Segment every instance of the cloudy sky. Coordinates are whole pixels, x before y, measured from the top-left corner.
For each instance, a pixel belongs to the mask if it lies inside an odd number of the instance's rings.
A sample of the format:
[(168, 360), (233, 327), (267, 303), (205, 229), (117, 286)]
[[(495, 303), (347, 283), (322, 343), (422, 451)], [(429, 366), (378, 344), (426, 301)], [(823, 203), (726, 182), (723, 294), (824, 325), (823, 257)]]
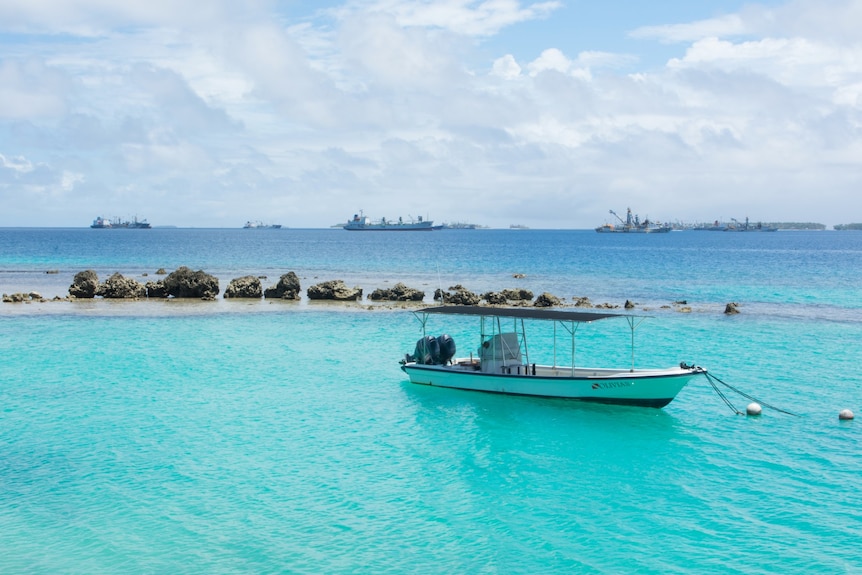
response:
[(438, 221), (467, 221), (495, 227), (590, 228), (609, 221), (610, 208), (622, 214), (627, 207), (654, 220), (699, 222), (730, 218), (834, 224), (862, 221), (862, 0), (768, 0), (754, 4), (735, 0), (393, 0), (337, 1), (211, 0), (205, 3), (167, 0), (0, 0), (0, 226), (87, 226), (97, 215), (147, 218), (152, 224), (188, 227), (240, 227), (248, 219), (296, 227), (328, 227), (361, 210), (371, 217), (425, 216)]

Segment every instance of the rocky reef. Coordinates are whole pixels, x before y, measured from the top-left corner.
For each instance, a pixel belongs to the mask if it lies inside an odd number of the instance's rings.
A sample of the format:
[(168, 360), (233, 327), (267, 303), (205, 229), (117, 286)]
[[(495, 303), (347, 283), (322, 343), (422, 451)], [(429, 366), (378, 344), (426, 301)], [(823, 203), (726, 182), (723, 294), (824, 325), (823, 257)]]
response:
[(236, 298), (261, 299), (263, 292), (260, 280), (257, 276), (249, 275), (231, 280), (223, 295), (224, 298)]
[(332, 280), (317, 284), (308, 288), (307, 295), (310, 300), (350, 301), (357, 301), (362, 298), (363, 290), (359, 287), (350, 288), (341, 280)]
[(108, 299), (138, 299), (147, 297), (147, 290), (145, 285), (132, 278), (127, 278), (119, 273), (114, 273), (104, 282), (100, 284), (96, 290), (95, 295)]
[(424, 300), (425, 292), (406, 286), (403, 282), (398, 282), (394, 287), (387, 289), (376, 289), (368, 296), (371, 301), (420, 301)]
[(299, 279), (295, 272), (291, 271), (282, 275), (276, 285), (266, 289), (264, 293), (264, 298), (274, 298), (288, 300), (299, 300), (301, 287)]

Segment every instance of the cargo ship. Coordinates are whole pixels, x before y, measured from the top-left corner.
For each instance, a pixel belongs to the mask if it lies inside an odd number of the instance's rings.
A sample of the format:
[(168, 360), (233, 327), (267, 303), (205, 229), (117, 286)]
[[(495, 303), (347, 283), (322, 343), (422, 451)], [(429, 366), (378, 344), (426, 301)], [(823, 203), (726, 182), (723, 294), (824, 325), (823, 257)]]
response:
[(90, 227), (96, 229), (150, 229), (151, 225), (145, 220), (138, 220), (136, 216), (133, 220), (121, 220), (120, 218), (108, 219), (100, 216), (94, 220)]
[(266, 224), (259, 221), (247, 221), (243, 228), (246, 229), (281, 229), (283, 225), (279, 224)]

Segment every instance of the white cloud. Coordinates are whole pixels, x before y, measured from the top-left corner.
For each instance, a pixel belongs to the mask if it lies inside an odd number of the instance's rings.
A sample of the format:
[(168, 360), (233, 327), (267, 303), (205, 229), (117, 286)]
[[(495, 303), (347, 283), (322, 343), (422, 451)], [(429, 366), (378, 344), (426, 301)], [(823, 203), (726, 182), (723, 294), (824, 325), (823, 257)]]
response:
[(792, 0), (776, 6), (753, 4), (745, 5), (737, 13), (721, 15), (699, 21), (639, 27), (630, 32), (631, 37), (641, 39), (655, 39), (664, 43), (678, 43), (693, 42), (710, 37), (727, 38), (781, 37), (786, 38), (803, 37), (813, 41), (843, 45), (851, 45), (862, 41), (862, 28), (858, 25), (862, 20), (862, 3), (858, 0), (827, 0), (820, 2), (813, 0)]
[[(669, 60), (668, 65), (669, 70), (715, 70), (736, 76), (758, 76), (770, 79), (792, 90), (808, 90), (822, 98), (829, 98), (834, 105), (862, 108), (859, 101), (859, 87), (862, 80), (862, 45), (840, 47), (802, 38), (767, 38), (759, 40), (735, 43), (714, 38), (708, 38), (693, 43), (682, 58)], [(788, 92), (788, 100), (796, 97), (798, 93)]]
[(0, 153), (0, 199), (4, 204), (4, 209), (12, 213), (16, 211), (22, 206), (29, 206), (33, 208), (44, 209), (45, 202), (54, 201), (63, 203), (74, 189), (76, 183), (83, 182), (84, 175), (70, 171), (57, 171), (45, 163), (35, 163), (24, 157), (18, 157), (8, 158)]
[(120, 2), (109, 0), (28, 0), (24, 2), (16, 0), (0, 0), (0, 14), (3, 18), (2, 28), (17, 33), (33, 33), (66, 34), (84, 37), (93, 37), (115, 34), (118, 28), (146, 26), (177, 26), (192, 27), (203, 26), (229, 18), (235, 4), (214, 0), (203, 3), (187, 3), (170, 0), (127, 0)]
[(673, 24), (657, 26), (648, 26), (635, 29), (630, 34), (633, 38), (646, 39), (656, 39), (665, 43), (674, 43), (695, 41), (707, 37), (739, 36), (748, 32), (746, 24), (739, 15), (734, 14), (696, 22), (679, 24)]
[(551, 70), (563, 73), (568, 73), (573, 64), (561, 51), (555, 48), (544, 50), (540, 56), (528, 65), (528, 69), (531, 75), (535, 75), (541, 72)]
[(844, 107), (850, 107), (862, 110), (862, 81), (839, 86), (835, 91), (834, 96), (834, 101), (836, 105)]
[(526, 65), (530, 75), (534, 76), (543, 72), (552, 71), (588, 80), (592, 77), (592, 71), (599, 69), (612, 69), (633, 63), (636, 59), (629, 55), (595, 51), (580, 52), (575, 59), (569, 59), (560, 49), (552, 48), (543, 51), (538, 58)]
[(670, 60), (669, 67), (674, 68), (689, 66), (699, 67), (705, 65), (713, 66), (727, 70), (734, 69), (745, 69), (749, 71), (784, 78), (787, 83), (823, 84), (828, 78), (828, 70), (819, 70), (815, 77), (807, 75), (826, 64), (841, 65), (848, 53), (847, 49), (837, 49), (800, 38), (783, 38), (779, 39), (767, 38), (761, 40), (735, 43), (714, 38), (707, 38), (693, 43), (683, 58)]
[(18, 61), (0, 60), (0, 119), (16, 120), (49, 117), (58, 117), (66, 111), (64, 95), (69, 88), (69, 82), (63, 73), (35, 59), (28, 59)]
[(447, 80), (460, 79), (461, 71), (446, 39), (419, 29), (399, 26), (393, 18), (377, 14), (367, 15), (357, 15), (347, 20), (339, 36), (339, 43), (343, 50), (345, 63), (367, 88), (380, 87), (403, 93), (416, 89), (427, 90), (446, 85)]
[(511, 54), (508, 54), (495, 60), (492, 66), (492, 74), (505, 79), (514, 79), (520, 75), (522, 69)]
[(75, 187), (75, 185), (84, 181), (85, 177), (81, 174), (74, 173), (69, 171), (64, 171), (60, 179), (60, 187), (63, 192), (68, 192), (72, 191)]
[(468, 36), (487, 36), (495, 34), (504, 28), (526, 21), (547, 17), (556, 10), (562, 7), (562, 2), (556, 1), (536, 2), (524, 5), (516, 0), (380, 0), (367, 7), (360, 4), (363, 11), (378, 12), (393, 15), (401, 27), (437, 28)]
[(585, 51), (578, 54), (577, 62), (581, 66), (592, 68), (620, 68), (626, 66), (633, 65), (639, 60), (635, 56), (628, 54), (621, 54), (598, 51)]
[[(862, 42), (851, 24), (862, 2), (800, 0), (770, 9), (754, 6), (712, 19), (639, 28), (635, 37), (671, 42), (676, 55), (663, 67), (637, 70), (638, 56), (610, 49), (569, 52), (550, 37), (536, 56), (518, 61), (516, 48), (485, 42), (502, 29), (566, 14), (559, 2), (387, 0), (356, 2), (300, 16), (274, 10), (297, 8), (270, 2), (212, 3), (202, 8), (156, 1), (110, 4), (105, 0), (0, 2), (0, 31), (6, 31), (0, 63), (0, 196), (16, 203), (16, 221), (0, 225), (47, 225), (44, 216), (31, 210), (28, 223), (26, 197), (78, 198), (56, 212), (56, 225), (78, 225), (92, 218), (93, 206), (179, 225), (239, 225), (247, 219), (278, 219), (285, 225), (330, 225), (360, 208), (373, 215), (427, 214), (442, 221), (457, 213), (483, 214), (490, 226), (518, 222), (535, 227), (584, 227), (598, 224), (608, 209), (631, 205), (657, 218), (708, 219), (740, 209), (758, 219), (822, 219), (836, 224), (847, 210), (862, 208), (857, 198), (862, 152)], [(833, 206), (812, 190), (812, 182), (842, 200)], [(828, 21), (835, 21), (835, 35), (824, 34)]]
[(34, 168), (31, 162), (25, 158), (21, 157), (6, 158), (3, 154), (0, 154), (0, 168), (7, 170), (11, 173), (22, 174), (32, 172)]

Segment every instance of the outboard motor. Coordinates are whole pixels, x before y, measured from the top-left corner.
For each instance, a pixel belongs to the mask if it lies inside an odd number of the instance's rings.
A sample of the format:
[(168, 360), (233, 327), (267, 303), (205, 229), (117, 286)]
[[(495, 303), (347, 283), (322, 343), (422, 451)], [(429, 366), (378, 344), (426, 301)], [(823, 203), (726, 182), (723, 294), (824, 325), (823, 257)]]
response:
[(413, 356), (417, 364), (434, 364), (438, 362), (440, 354), (440, 349), (438, 339), (432, 336), (426, 336), (417, 341)]
[(454, 356), (456, 352), (456, 346), (452, 337), (447, 334), (442, 334), (437, 339), (439, 351), (439, 364), (447, 364)]

